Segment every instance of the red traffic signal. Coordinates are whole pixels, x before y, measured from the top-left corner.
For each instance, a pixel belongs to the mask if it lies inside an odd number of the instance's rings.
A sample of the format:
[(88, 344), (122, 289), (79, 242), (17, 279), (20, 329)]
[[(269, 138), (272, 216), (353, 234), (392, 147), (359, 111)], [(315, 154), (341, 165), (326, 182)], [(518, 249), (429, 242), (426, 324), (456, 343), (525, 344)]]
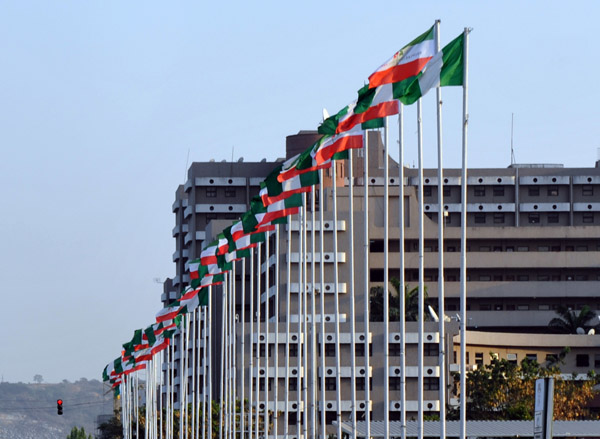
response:
[(62, 415), (63, 413), (63, 401), (62, 399), (58, 399), (57, 402), (57, 413), (58, 415)]

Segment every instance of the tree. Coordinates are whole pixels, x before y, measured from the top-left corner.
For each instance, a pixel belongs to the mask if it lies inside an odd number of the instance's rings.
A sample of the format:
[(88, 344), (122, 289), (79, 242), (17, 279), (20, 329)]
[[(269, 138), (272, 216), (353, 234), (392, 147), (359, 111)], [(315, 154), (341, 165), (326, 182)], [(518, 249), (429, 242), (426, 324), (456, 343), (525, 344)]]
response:
[(33, 376), (33, 381), (39, 384), (41, 384), (43, 381), (43, 377), (41, 376), (43, 375), (37, 374)]
[(577, 334), (578, 327), (584, 330), (588, 329), (595, 325), (590, 325), (590, 322), (598, 316), (594, 313), (588, 305), (584, 305), (579, 313), (561, 305), (556, 311), (559, 317), (555, 317), (549, 322), (548, 326), (553, 332), (567, 334)]
[[(535, 389), (535, 380), (544, 377), (554, 377), (554, 419), (562, 420), (597, 419), (597, 415), (592, 414), (587, 407), (595, 395), (593, 388), (597, 381), (596, 375), (592, 371), (588, 376), (588, 380), (563, 379), (560, 370), (557, 366), (543, 367), (535, 361), (526, 359), (519, 365), (511, 363), (506, 360), (492, 357), (490, 364), (482, 365), (467, 375), (467, 420), (533, 420)], [(458, 419), (459, 409), (449, 409), (449, 419)], [(459, 374), (454, 374), (455, 392), (459, 381)]]
[[(405, 290), (404, 294), (405, 300), (405, 321), (417, 321), (418, 315), (419, 293), (418, 285), (412, 288), (405, 284)], [(370, 321), (383, 321), (384, 312), (383, 312), (384, 290), (382, 286), (377, 286), (370, 289)], [(400, 293), (400, 281), (392, 277), (391, 282), (395, 290), (395, 294), (389, 290), (389, 321), (399, 321)], [(426, 307), (428, 298), (426, 286), (425, 288), (424, 295), (424, 307)], [(428, 320), (427, 313), (424, 320)]]
[(81, 427), (81, 429), (76, 428), (78, 427), (73, 427), (70, 433), (67, 437), (67, 439), (92, 439), (92, 435), (86, 435), (84, 427)]
[(115, 416), (114, 416), (107, 421), (99, 425), (98, 429), (100, 433), (99, 434), (98, 439), (123, 439), (123, 427), (120, 419), (118, 416), (118, 412), (115, 412)]

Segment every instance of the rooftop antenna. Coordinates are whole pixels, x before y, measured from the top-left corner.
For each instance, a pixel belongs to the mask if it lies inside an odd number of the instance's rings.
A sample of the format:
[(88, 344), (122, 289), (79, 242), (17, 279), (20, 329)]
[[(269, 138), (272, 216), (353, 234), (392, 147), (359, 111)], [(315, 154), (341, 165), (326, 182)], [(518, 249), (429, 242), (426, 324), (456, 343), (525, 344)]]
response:
[(516, 162), (515, 157), (513, 144), (514, 136), (514, 113), (512, 113), (511, 118), (511, 165), (514, 165)]
[(188, 151), (187, 156), (185, 169), (184, 173), (184, 177), (183, 181), (185, 185), (185, 183), (187, 178), (187, 173), (189, 162), (190, 150), (188, 147)]

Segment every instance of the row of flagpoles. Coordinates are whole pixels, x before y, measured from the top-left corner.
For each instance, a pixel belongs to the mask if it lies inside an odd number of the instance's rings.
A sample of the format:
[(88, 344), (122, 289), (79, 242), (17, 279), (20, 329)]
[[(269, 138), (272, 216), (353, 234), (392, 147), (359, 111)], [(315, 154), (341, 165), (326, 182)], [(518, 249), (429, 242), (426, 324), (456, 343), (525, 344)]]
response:
[[(136, 331), (131, 341), (124, 344), (122, 354), (104, 368), (103, 377), (121, 397), (124, 438), (138, 437), (141, 423), (147, 439), (172, 438), (176, 433), (182, 439), (267, 437), (282, 430), (284, 437), (326, 438), (325, 359), (325, 270), (324, 205), (326, 201), (324, 171), (329, 170), (331, 178), (331, 220), (332, 228), (335, 349), (336, 435), (342, 437), (342, 423), (338, 238), (336, 161), (347, 160), (348, 185), (349, 282), (351, 350), (351, 429), (355, 438), (357, 430), (357, 404), (364, 409), (364, 436), (370, 437), (369, 339), (369, 201), (368, 130), (384, 128), (384, 292), (389, 284), (389, 183), (388, 116), (399, 115), (399, 232), (400, 301), (401, 437), (406, 438), (406, 371), (404, 289), (404, 243), (403, 107), (416, 102), (418, 130), (419, 267), (418, 422), (419, 438), (423, 431), (423, 334), (424, 308), (423, 154), (421, 97), (435, 87), (437, 104), (439, 277), (438, 282), (440, 394), (440, 437), (445, 437), (445, 387), (443, 366), (446, 362), (444, 344), (443, 203), (441, 86), (463, 86), (463, 131), (460, 330), (461, 338), (461, 438), (466, 436), (465, 406), (466, 226), (467, 74), (468, 29), (440, 50), (439, 22), (400, 50), (369, 77), (369, 83), (359, 90), (358, 99), (321, 123), (318, 132), (324, 136), (305, 151), (276, 167), (261, 185), (260, 196), (251, 201), (249, 210), (204, 248), (199, 259), (188, 262), (191, 283), (174, 302), (159, 310), (154, 324)], [(364, 400), (356, 400), (355, 310), (354, 243), (363, 241), (364, 284), (357, 287), (364, 289)], [(354, 184), (352, 150), (363, 148), (364, 230), (354, 231)], [(390, 437), (389, 356), (389, 295), (384, 293), (384, 408), (384, 437)], [(297, 246), (297, 327), (291, 327), (292, 245)], [(285, 376), (279, 374), (280, 294), (285, 294)], [(145, 371), (145, 421), (140, 421), (139, 371)], [(289, 401), (290, 378), (296, 381), (296, 402)], [(280, 240), (286, 244), (287, 264), (280, 264)], [(290, 356), (291, 339), (296, 345), (298, 362), (292, 366)], [(272, 400), (269, 396), (270, 358), (274, 360)], [(275, 310), (270, 310), (270, 291), (273, 284)], [(279, 395), (279, 378), (284, 378), (284, 396)], [(219, 396), (213, 393), (212, 383), (218, 378)], [(317, 396), (317, 371), (320, 367), (320, 391)], [(250, 346), (245, 346), (247, 320)], [(283, 236), (281, 224), (287, 224), (287, 236)], [(316, 290), (322, 295), (317, 310)], [(218, 402), (218, 409), (213, 414), (213, 401)], [(236, 274), (241, 275), (242, 282), (236, 283)], [(250, 316), (245, 315), (247, 298)], [(274, 359), (268, 348), (274, 345)], [(287, 373), (295, 367), (294, 378)], [(241, 309), (240, 325), (236, 309)], [(291, 232), (297, 222), (297, 235)], [(215, 348), (221, 358), (214, 358)], [(173, 366), (178, 358), (179, 368)]]

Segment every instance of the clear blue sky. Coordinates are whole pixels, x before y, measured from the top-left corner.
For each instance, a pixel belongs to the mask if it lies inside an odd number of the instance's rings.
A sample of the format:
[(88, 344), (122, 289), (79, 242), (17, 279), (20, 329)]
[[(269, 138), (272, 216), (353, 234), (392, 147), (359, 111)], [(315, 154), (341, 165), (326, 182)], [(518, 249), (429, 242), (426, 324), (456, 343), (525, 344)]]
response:
[[(270, 2), (40, 1), (1, 1), (0, 28), (0, 195), (3, 209), (0, 216), (1, 318), (4, 335), (0, 344), (0, 373), (5, 381), (29, 381), (39, 372), (48, 382), (100, 377), (103, 366), (116, 357), (135, 329), (149, 325), (160, 307), (161, 286), (152, 279), (174, 276), (171, 207), (177, 185), (183, 182), (188, 161), (218, 160), (243, 157), (248, 161), (285, 156), (285, 136), (318, 126), (324, 106), (333, 114), (351, 101), (369, 74), (405, 44), (441, 18), (442, 45), (470, 26), (470, 108), (469, 165), (475, 167), (504, 167), (510, 163), (510, 114), (515, 113), (515, 145), (517, 162), (594, 166), (600, 141), (597, 30), (600, 3), (593, 0), (567, 3), (550, 1), (459, 2), (337, 1)], [(461, 90), (444, 90), (445, 164), (459, 167)], [(435, 165), (433, 96), (425, 97), (426, 165)], [(407, 128), (406, 164), (414, 164), (414, 129)], [(407, 126), (414, 126), (414, 108), (406, 111)]]

